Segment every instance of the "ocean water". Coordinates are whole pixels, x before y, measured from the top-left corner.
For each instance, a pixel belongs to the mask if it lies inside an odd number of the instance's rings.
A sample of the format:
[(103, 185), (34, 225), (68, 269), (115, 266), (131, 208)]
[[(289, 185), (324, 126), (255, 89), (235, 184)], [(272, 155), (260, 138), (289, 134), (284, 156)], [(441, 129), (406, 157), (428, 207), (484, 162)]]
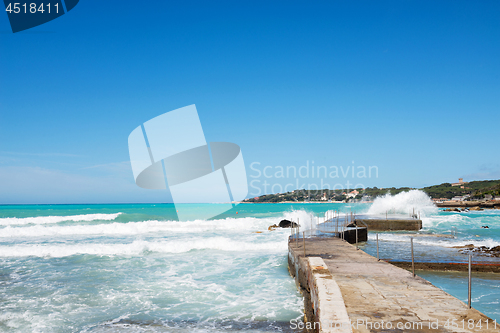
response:
[[(313, 211), (324, 212), (327, 208), (320, 205), (307, 211), (301, 205), (240, 205), (213, 220), (175, 221), (175, 207), (170, 204), (129, 205), (48, 205), (0, 206), (0, 331), (13, 332), (249, 332), (290, 332), (290, 320), (303, 318), (303, 300), (288, 272), (287, 261), (287, 238), (290, 231), (282, 229), (269, 232), (267, 228), (285, 218), (305, 221)], [(189, 205), (193, 212), (206, 209), (206, 205)]]
[[(210, 220), (175, 221), (175, 207), (169, 204), (0, 206), (0, 331), (15, 332), (291, 332), (289, 321), (303, 317), (303, 300), (287, 270), (287, 239), (290, 229), (267, 231), (268, 227), (284, 218), (292, 219), (307, 227), (314, 224), (315, 218), (333, 210), (367, 212), (371, 204), (241, 204), (222, 215)], [(457, 244), (500, 245), (500, 214), (496, 211), (465, 213), (445, 213), (432, 210), (424, 217), (424, 233), (446, 233), (453, 226), (458, 227), (457, 239), (432, 239), (414, 240), (422, 259), (441, 251), (446, 258), (448, 251), (458, 261), (467, 258), (449, 247)], [(474, 291), (474, 304), (490, 304), (480, 310), (500, 320), (498, 280), (496, 276), (482, 276)], [(407, 237), (387, 232), (380, 235), (382, 256), (393, 259), (397, 255), (407, 259)], [(460, 275), (444, 276), (426, 272), (429, 280), (452, 294), (463, 281)], [(369, 241), (363, 245), (367, 252), (373, 252), (373, 238), (371, 234)], [(204, 205), (190, 205), (193, 212), (204, 209)], [(477, 229), (487, 223), (491, 229)]]

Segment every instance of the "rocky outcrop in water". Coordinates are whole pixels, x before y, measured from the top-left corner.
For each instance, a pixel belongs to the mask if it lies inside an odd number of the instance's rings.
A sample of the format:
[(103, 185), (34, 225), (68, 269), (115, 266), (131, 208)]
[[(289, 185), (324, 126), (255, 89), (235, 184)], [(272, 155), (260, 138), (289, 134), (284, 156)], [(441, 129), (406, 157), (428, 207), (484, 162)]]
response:
[(294, 228), (298, 227), (298, 224), (294, 222), (284, 219), (285, 220), (281, 220), (279, 224), (279, 227), (284, 228)]
[(468, 245), (457, 247), (455, 248), (460, 248), (459, 252), (466, 254), (470, 253), (474, 253), (480, 255), (495, 257), (500, 257), (500, 245), (498, 246), (492, 247), (490, 248), (485, 246), (481, 246), (477, 247), (472, 244), (468, 244)]
[(473, 206), (475, 207), (461, 209), (459, 208), (451, 208), (445, 209), (442, 211), (449, 212), (460, 212), (477, 211), (483, 211), (484, 209), (478, 206)]
[(449, 212), (461, 212), (461, 210), (457, 208), (448, 208), (450, 209), (445, 209), (442, 211)]

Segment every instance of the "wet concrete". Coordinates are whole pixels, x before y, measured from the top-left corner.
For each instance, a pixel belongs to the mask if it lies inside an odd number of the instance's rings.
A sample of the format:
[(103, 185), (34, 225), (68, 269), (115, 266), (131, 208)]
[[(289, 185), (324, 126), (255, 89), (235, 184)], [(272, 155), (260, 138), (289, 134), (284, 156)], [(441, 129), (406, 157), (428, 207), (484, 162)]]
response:
[[(489, 318), (475, 309), (468, 309), (467, 305), (418, 276), (414, 277), (411, 272), (386, 262), (380, 261), (340, 239), (335, 237), (325, 238), (314, 238), (289, 243), (289, 262), (291, 274), (296, 277), (299, 288), (303, 289), (309, 299), (306, 311), (306, 320), (312, 322), (325, 322), (329, 320), (323, 314), (341, 312), (343, 305), (350, 321), (350, 327), (335, 327), (336, 315), (330, 315), (332, 324), (311, 331), (324, 332), (500, 332), (500, 325), (496, 324)], [(322, 271), (315, 276), (310, 263), (312, 258), (321, 258), (325, 266)], [(316, 293), (318, 281), (327, 285), (323, 295)], [(335, 285), (339, 288), (343, 303), (335, 299)], [(327, 311), (322, 311), (328, 303), (336, 303)], [(334, 284), (327, 284), (330, 279)], [(315, 309), (315, 304), (320, 306)]]

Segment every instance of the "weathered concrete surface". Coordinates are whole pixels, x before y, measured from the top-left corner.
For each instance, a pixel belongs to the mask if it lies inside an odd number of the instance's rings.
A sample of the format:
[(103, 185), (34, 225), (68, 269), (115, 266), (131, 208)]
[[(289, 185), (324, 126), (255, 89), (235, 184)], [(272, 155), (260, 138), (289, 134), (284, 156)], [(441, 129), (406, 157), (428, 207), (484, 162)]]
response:
[[(319, 324), (318, 329), (322, 328), (321, 332), (337, 332), (348, 333), (352, 332), (351, 326), (349, 322), (349, 317), (344, 302), (342, 294), (338, 285), (331, 275), (323, 259), (319, 257), (308, 257), (308, 264), (310, 271), (308, 278), (310, 284), (311, 298), (316, 315), (316, 320)], [(337, 323), (336, 327), (330, 323)]]
[(369, 231), (381, 231), (402, 230), (417, 231), (422, 229), (422, 221), (418, 219), (406, 219), (408, 220), (400, 219), (355, 219), (355, 221), (358, 225), (367, 227)]
[[(350, 320), (352, 332), (500, 332), (500, 325), (495, 330), (492, 320), (475, 309), (468, 309), (467, 305), (421, 278), (413, 276), (410, 272), (392, 265), (386, 262), (380, 261), (338, 238), (315, 238), (307, 239), (305, 243), (306, 257), (318, 257), (322, 258), (342, 294), (346, 310)], [(289, 261), (301, 262), (303, 265), (296, 265), (296, 276), (302, 275), (302, 284), (307, 284), (307, 273), (300, 273), (308, 264), (304, 257), (304, 250), (302, 241), (298, 245), (292, 241), (289, 245)], [(474, 329), (467, 328), (470, 322), (474, 322)], [(480, 319), (482, 324), (482, 328), (476, 327)], [(321, 328), (320, 332), (329, 332)], [(308, 320), (317, 319), (310, 316)], [(489, 324), (486, 329), (486, 320)]]

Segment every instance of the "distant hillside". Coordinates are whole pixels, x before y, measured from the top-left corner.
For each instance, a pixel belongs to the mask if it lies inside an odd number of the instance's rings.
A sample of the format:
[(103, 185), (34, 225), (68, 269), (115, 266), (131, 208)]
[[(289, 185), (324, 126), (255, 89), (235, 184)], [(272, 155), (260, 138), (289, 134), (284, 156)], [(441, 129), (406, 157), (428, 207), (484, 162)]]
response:
[[(395, 194), (413, 189), (408, 187), (394, 188), (381, 188), (373, 187), (373, 188), (342, 190), (330, 190), (326, 189), (320, 190), (297, 190), (285, 193), (269, 194), (244, 200), (247, 202), (313, 202), (336, 201), (358, 201), (363, 199), (370, 200), (388, 193)], [(454, 186), (450, 183), (445, 183), (422, 188), (421, 190), (427, 193), (431, 198), (440, 199), (438, 198), (449, 199), (458, 196), (470, 195), (471, 199), (482, 199), (487, 195), (500, 196), (500, 180), (491, 180), (487, 181), (475, 181), (464, 183)]]
[(472, 198), (482, 199), (485, 195), (500, 196), (500, 180), (490, 180), (488, 181), (474, 181), (466, 183), (460, 186), (453, 186), (449, 183), (443, 183), (443, 184), (426, 187), (422, 189), (425, 192), (432, 198), (445, 198), (450, 199), (456, 196), (471, 195)]

